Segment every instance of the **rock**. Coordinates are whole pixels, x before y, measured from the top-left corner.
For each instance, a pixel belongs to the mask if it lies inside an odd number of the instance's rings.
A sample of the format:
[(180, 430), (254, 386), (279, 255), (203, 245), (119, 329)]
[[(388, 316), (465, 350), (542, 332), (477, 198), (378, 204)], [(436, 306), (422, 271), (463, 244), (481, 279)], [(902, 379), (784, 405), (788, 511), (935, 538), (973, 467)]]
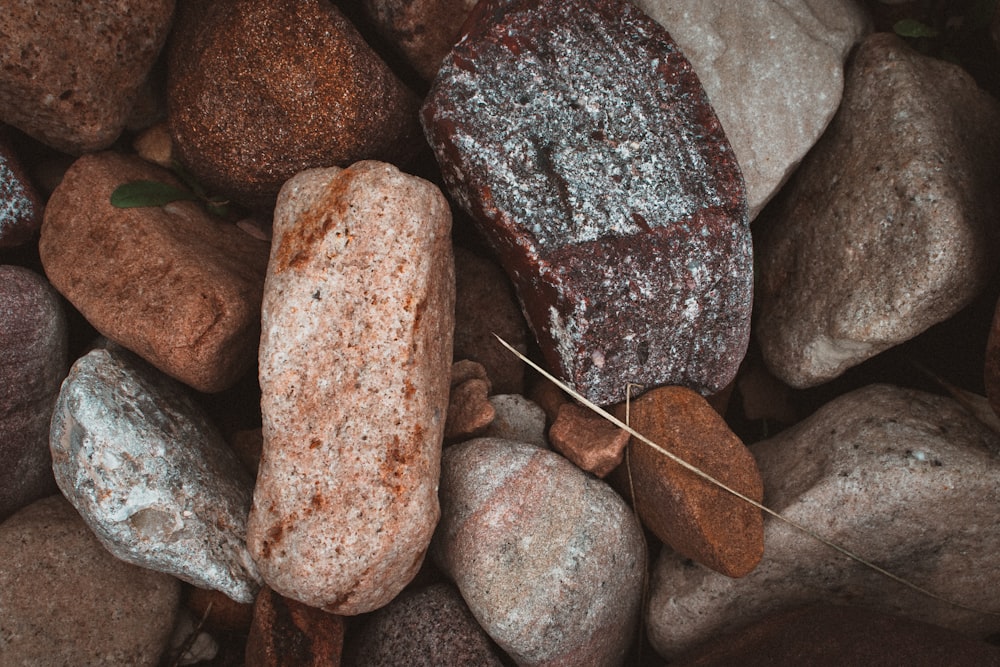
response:
[(175, 578), (134, 566), (117, 559), (105, 550), (66, 500), (57, 495), (37, 501), (0, 524), (0, 609), (3, 643), (0, 653), (3, 664), (61, 667), (65, 665), (115, 666), (128, 665), (155, 667), (168, 642), (179, 605), (180, 586)]
[(495, 410), (488, 398), (490, 384), (488, 380), (473, 378), (452, 386), (449, 399), (449, 404), (443, 437), (449, 441), (457, 441), (466, 440), (484, 431), (495, 418)]
[[(753, 447), (771, 508), (907, 580), (955, 602), (980, 609), (1000, 609), (1000, 589), (984, 584), (983, 573), (1000, 569), (1000, 509), (1000, 437), (974, 419), (951, 399), (885, 385), (874, 385), (842, 395), (799, 424)], [(732, 579), (686, 562), (683, 556), (663, 551), (653, 571), (647, 624), (649, 640), (661, 655), (669, 659), (701, 642), (772, 613), (808, 602), (858, 605), (983, 637), (1000, 630), (997, 618), (965, 610), (924, 596), (843, 556), (777, 520), (765, 519), (766, 554), (757, 569), (742, 579)]]
[(214, 659), (219, 654), (219, 644), (207, 633), (200, 630), (199, 619), (195, 619), (187, 609), (182, 608), (177, 617), (164, 659), (169, 659), (171, 667), (196, 664)]
[(54, 473), (60, 488), (108, 550), (124, 561), (173, 575), (196, 586), (216, 589), (241, 602), (252, 602), (260, 581), (245, 544), (246, 515), (250, 506), (253, 481), (218, 432), (181, 386), (122, 349), (96, 349), (76, 361), (63, 385), (52, 420), (51, 443)]
[(386, 605), (418, 571), (439, 516), (437, 490), (441, 444), (447, 409), (454, 320), (454, 279), (448, 203), (436, 186), (381, 162), (367, 161), (347, 167), (305, 171), (285, 184), (276, 207), (272, 252), (265, 289), (260, 360), (264, 446), (249, 528), (249, 545), (268, 585), (280, 594), (343, 616), (362, 613)]
[(168, 56), (168, 119), (178, 157), (207, 188), (270, 209), (282, 184), (300, 171), (311, 167), (344, 166), (368, 158), (403, 164), (419, 149), (418, 100), (390, 71), (333, 3), (318, 0), (292, 1), (223, 0), (219, 2), (182, 4)]
[(456, 326), (454, 342), (454, 359), (470, 359), (483, 364), (496, 392), (503, 394), (519, 394), (524, 392), (524, 364), (515, 356), (501, 346), (494, 336), (497, 335), (523, 353), (527, 353), (528, 332), (526, 323), (518, 305), (509, 280), (499, 265), (456, 246), (455, 251), (456, 273)]
[(551, 425), (557, 417), (560, 407), (569, 400), (567, 394), (553, 382), (545, 378), (541, 378), (533, 383), (528, 394), (529, 398), (541, 407), (545, 413), (547, 424)]
[(998, 300), (988, 336), (985, 357), (984, 383), (986, 395), (992, 408), (996, 414), (1000, 416), (1000, 300)]
[(804, 664), (813, 667), (839, 667), (843, 665), (909, 665), (917, 667), (1000, 665), (1000, 647), (972, 639), (961, 634), (928, 624), (895, 617), (860, 608), (818, 604), (773, 614), (735, 633), (713, 640), (670, 663), (671, 667), (727, 667), (734, 665), (749, 667), (796, 667)]
[(647, 385), (682, 384), (711, 394), (725, 386), (735, 374), (747, 346), (752, 288), (751, 248), (742, 178), (736, 160), (693, 70), (662, 27), (624, 0), (499, 0), (479, 4), (465, 25), (462, 40), (445, 60), (424, 105), (421, 119), (452, 196), (474, 219), (509, 273), (548, 365), (595, 404), (624, 401), (626, 381)]
[(111, 193), (124, 182), (146, 179), (180, 185), (169, 172), (136, 158), (108, 152), (84, 156), (74, 163), (48, 202), (39, 249), (45, 271), (55, 287), (106, 337), (139, 354), (157, 368), (203, 392), (216, 392), (233, 385), (253, 364), (259, 338), (259, 313), (268, 246), (206, 212), (193, 202), (181, 201), (158, 207), (119, 209), (110, 204)]
[(467, 359), (463, 359), (454, 362), (451, 367), (451, 387), (458, 386), (471, 379), (480, 379), (486, 381), (491, 391), (492, 385), (489, 380), (485, 367), (480, 363)]
[(258, 596), (254, 608), (254, 615), (246, 649), (246, 667), (339, 667), (344, 639), (344, 623), (343, 618), (286, 598), (265, 587)]
[(955, 65), (916, 53), (892, 34), (874, 34), (860, 46), (849, 70), (843, 103), (830, 128), (771, 207), (757, 220), (763, 227), (757, 241), (759, 318), (756, 332), (767, 365), (778, 378), (797, 388), (812, 387), (948, 318), (969, 303), (986, 284), (995, 266), (995, 243), (991, 236), (1000, 208), (996, 185), (1000, 179), (1000, 104), (976, 87), (971, 77)]
[(0, 265), (0, 521), (34, 501), (57, 492), (51, 469), (51, 458), (48, 447), (49, 425), (59, 388), (67, 370), (67, 324), (58, 296), (45, 279), (26, 268)]
[(474, 616), (492, 639), (520, 665), (621, 664), (632, 638), (640, 605), (645, 565), (645, 548), (640, 527), (626, 504), (608, 485), (584, 473), (556, 453), (524, 443), (478, 438), (446, 449), (442, 458), (441, 490), (442, 516), (432, 549), (437, 563), (456, 584)]
[(186, 586), (185, 605), (193, 617), (203, 622), (204, 629), (213, 634), (221, 636), (230, 635), (237, 635), (246, 636), (249, 632), (253, 616), (253, 604), (237, 602), (226, 595), (218, 591), (190, 586)]
[(409, 64), (426, 80), (433, 79), (442, 61), (459, 38), (461, 25), (478, 0), (363, 0), (364, 10), (381, 34), (402, 52)]
[(665, 27), (694, 67), (733, 148), (746, 183), (750, 220), (756, 216), (801, 162), (802, 158), (820, 137), (839, 106), (843, 88), (843, 66), (850, 50), (868, 29), (869, 22), (861, 3), (845, 0), (752, 0), (734, 3), (723, 0), (632, 0), (636, 5)]
[(0, 94), (0, 120), (61, 151), (76, 154), (102, 149), (112, 144), (125, 127), (133, 106), (170, 30), (175, 0), (158, 0), (122, 6), (109, 0), (81, 3), (71, 0), (48, 0), (44, 3), (8, 2), (0, 19)]
[(9, 143), (0, 136), (0, 248), (16, 246), (25, 243), (34, 237), (41, 225), (43, 206), (38, 194)]
[(172, 168), (174, 162), (177, 158), (174, 154), (173, 142), (166, 122), (162, 121), (150, 127), (140, 134), (133, 142), (133, 146), (139, 156), (145, 160), (165, 168)]
[(418, 591), (405, 592), (387, 606), (375, 612), (357, 642), (358, 648), (354, 664), (358, 667), (393, 667), (404, 664), (413, 667), (501, 667), (502, 663), (488, 636), (478, 624), (459, 593), (450, 583), (440, 583)]
[[(634, 440), (630, 444), (631, 480), (622, 485), (634, 492), (637, 512), (643, 524), (661, 540), (679, 554), (729, 577), (741, 577), (756, 568), (764, 551), (763, 521), (760, 510), (689, 471), (644, 443)], [(663, 387), (647, 392), (630, 403), (630, 426), (663, 448), (755, 501), (762, 502), (764, 489), (754, 457), (705, 399), (692, 391), (681, 387)], [(616, 406), (615, 416), (625, 421), (625, 406)]]
[(621, 463), (630, 438), (627, 432), (586, 409), (574, 403), (567, 402), (562, 404), (555, 420), (549, 432), (549, 439), (553, 448), (582, 469), (599, 477), (604, 477)]
[(536, 445), (548, 449), (548, 442), (545, 434), (546, 418), (543, 409), (530, 400), (518, 394), (497, 394), (488, 398), (496, 416), (484, 432), (484, 437), (503, 439)]

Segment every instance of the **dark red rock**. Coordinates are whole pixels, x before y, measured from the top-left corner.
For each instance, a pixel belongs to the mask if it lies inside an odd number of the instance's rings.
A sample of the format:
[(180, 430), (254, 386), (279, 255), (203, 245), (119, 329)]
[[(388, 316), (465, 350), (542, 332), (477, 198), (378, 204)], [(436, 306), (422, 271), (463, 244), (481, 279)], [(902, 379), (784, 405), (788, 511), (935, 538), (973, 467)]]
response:
[(0, 248), (19, 245), (31, 239), (41, 226), (43, 206), (38, 194), (7, 141), (0, 137)]
[(751, 247), (743, 180), (731, 148), (693, 70), (664, 29), (624, 0), (485, 0), (472, 11), (461, 40), (444, 62), (421, 112), (424, 127), (452, 196), (471, 214), (509, 272), (548, 364), (597, 404), (624, 400), (626, 381), (645, 385), (680, 384), (711, 394), (732, 380), (747, 346), (752, 293)]
[(340, 665), (344, 638), (344, 625), (343, 618), (286, 598), (265, 587), (260, 592), (254, 605), (254, 614), (246, 648), (245, 667), (336, 667)]

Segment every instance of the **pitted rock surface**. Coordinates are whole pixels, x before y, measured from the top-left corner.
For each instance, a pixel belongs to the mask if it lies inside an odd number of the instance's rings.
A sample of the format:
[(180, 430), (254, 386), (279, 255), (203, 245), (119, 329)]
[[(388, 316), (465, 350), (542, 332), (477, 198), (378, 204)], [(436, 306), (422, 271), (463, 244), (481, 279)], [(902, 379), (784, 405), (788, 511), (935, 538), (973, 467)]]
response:
[(624, 0), (519, 0), (480, 2), (465, 25), (465, 35), (445, 61), (423, 107), (422, 121), (451, 194), (472, 216), (495, 249), (512, 280), (548, 364), (590, 399), (603, 404), (624, 400), (626, 383), (687, 385), (704, 392), (718, 391), (732, 379), (747, 347), (752, 286), (751, 247), (742, 177), (731, 149), (692, 68), (662, 27)]
[(108, 550), (126, 562), (173, 575), (196, 586), (220, 590), (239, 602), (252, 602), (259, 587), (259, 578), (245, 543), (246, 516), (250, 506), (253, 482), (240, 462), (183, 387), (125, 350), (97, 348), (75, 362), (57, 400), (51, 431), (53, 469), (60, 488)]
[(43, 204), (11, 146), (0, 135), (0, 248), (19, 245), (31, 239), (41, 226), (42, 218)]
[(454, 320), (454, 275), (448, 202), (435, 186), (384, 163), (364, 161), (347, 168), (309, 169), (286, 183), (279, 197), (264, 299), (260, 365), (264, 445), (249, 527), (249, 545), (268, 585), (282, 595), (334, 613), (353, 616), (383, 606), (396, 596), (418, 571), (439, 516), (437, 492), (441, 446), (448, 402)]

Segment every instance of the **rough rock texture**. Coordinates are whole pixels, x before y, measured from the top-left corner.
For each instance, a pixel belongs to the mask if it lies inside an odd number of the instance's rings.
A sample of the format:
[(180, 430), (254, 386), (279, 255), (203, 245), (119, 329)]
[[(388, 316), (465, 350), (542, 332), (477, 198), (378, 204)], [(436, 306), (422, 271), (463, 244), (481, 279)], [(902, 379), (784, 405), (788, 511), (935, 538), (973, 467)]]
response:
[(442, 61), (459, 38), (461, 25), (478, 0), (363, 0), (364, 9), (379, 31), (400, 50), (410, 64), (425, 80), (433, 79)]
[(588, 410), (574, 403), (567, 402), (561, 405), (554, 422), (549, 431), (549, 440), (553, 448), (580, 468), (600, 477), (605, 477), (621, 463), (630, 438), (627, 432)]
[(1000, 216), (1000, 104), (976, 87), (970, 76), (953, 64), (919, 55), (893, 35), (883, 33), (870, 36), (859, 48), (850, 67), (842, 106), (828, 130), (774, 204), (758, 221), (764, 226), (758, 239), (759, 319), (756, 331), (766, 363), (776, 376), (795, 387), (813, 386), (832, 379), (850, 367), (912, 337), (960, 310), (984, 287), (995, 266), (995, 222)]
[(14, 151), (0, 135), (0, 248), (19, 245), (31, 239), (39, 229), (42, 221), (43, 204)]
[(96, 349), (76, 361), (63, 385), (52, 420), (51, 443), (54, 473), (60, 488), (108, 550), (127, 562), (170, 574), (198, 586), (220, 590), (239, 602), (252, 602), (260, 581), (245, 544), (246, 515), (251, 504), (252, 480), (217, 431), (181, 386), (122, 349)]
[(444, 431), (444, 438), (449, 441), (465, 440), (483, 432), (495, 418), (495, 410), (488, 399), (490, 384), (488, 380), (477, 378), (472, 378), (453, 386), (450, 391), (448, 411)]
[(33, 501), (56, 492), (49, 450), (49, 425), (59, 388), (67, 369), (67, 328), (65, 316), (57, 294), (43, 277), (27, 269), (13, 266), (0, 266), (0, 521)]
[(446, 449), (442, 459), (441, 491), (442, 515), (434, 545), (434, 559), (455, 583), (482, 628), (520, 665), (544, 665), (621, 664), (632, 638), (640, 603), (646, 552), (640, 528), (629, 508), (608, 485), (584, 473), (556, 453), (524, 443), (479, 438)]
[[(841, 396), (798, 425), (752, 447), (767, 490), (766, 505), (902, 577), (949, 599), (979, 609), (1000, 609), (1000, 588), (984, 584), (984, 574), (1000, 569), (1000, 439), (951, 399), (885, 385), (875, 385)], [(684, 557), (664, 551), (653, 570), (647, 623), (650, 641), (667, 659), (711, 637), (776, 611), (811, 602), (844, 603), (871, 608), (983, 637), (1000, 630), (998, 618), (956, 608), (919, 594), (843, 556), (781, 522), (765, 519), (765, 556), (755, 571), (741, 579), (732, 579), (685, 562)]]
[(466, 35), (446, 59), (423, 107), (422, 121), (450, 192), (476, 221), (510, 275), (548, 365), (593, 401), (602, 405), (624, 400), (626, 381), (645, 385), (684, 384), (703, 392), (716, 392), (732, 379), (747, 347), (752, 287), (751, 247), (742, 178), (732, 151), (692, 69), (664, 29), (624, 0), (492, 0), (478, 5), (465, 25)]
[(737, 2), (722, 0), (632, 0), (636, 5), (664, 26), (691, 62), (725, 131), (745, 178), (750, 219), (755, 218), (764, 205), (780, 188), (824, 131), (840, 104), (843, 87), (843, 65), (849, 51), (867, 29), (868, 19), (861, 3), (848, 0), (744, 0)]
[(45, 271), (55, 287), (105, 336), (140, 355), (161, 370), (199, 390), (213, 393), (232, 385), (252, 366), (259, 339), (259, 312), (269, 245), (210, 215), (193, 202), (175, 202), (162, 207), (119, 209), (110, 204), (111, 193), (121, 184), (135, 180), (156, 180), (179, 185), (170, 172), (136, 158), (108, 152), (81, 157), (73, 164), (47, 204), (39, 249)]
[(980, 667), (1000, 665), (1000, 647), (972, 639), (964, 635), (935, 626), (883, 614), (860, 608), (829, 605), (812, 605), (771, 615), (733, 634), (714, 640), (669, 663), (671, 667), (798, 667), (840, 667), (844, 665), (907, 665), (917, 667), (938, 667), (942, 665)]
[[(634, 489), (636, 508), (644, 525), (679, 554), (730, 577), (744, 576), (757, 565), (764, 550), (763, 522), (760, 510), (689, 471), (646, 444), (633, 439), (629, 446), (631, 481), (626, 488)], [(682, 387), (663, 387), (646, 393), (631, 402), (630, 426), (663, 448), (757, 502), (762, 502), (764, 488), (754, 457), (704, 398)], [(617, 418), (625, 420), (624, 405), (615, 409)]]
[(344, 640), (344, 622), (343, 618), (286, 598), (265, 587), (260, 591), (254, 606), (254, 615), (247, 643), (245, 658), (245, 667), (338, 667), (341, 663), (341, 656)]
[(519, 394), (495, 394), (488, 399), (494, 410), (495, 417), (484, 432), (484, 437), (498, 438), (536, 445), (545, 448), (549, 447), (546, 435), (546, 420), (544, 411), (535, 403)]
[(11, 517), (0, 526), (0, 663), (11, 666), (62, 667), (67, 665), (155, 667), (169, 639), (179, 605), (180, 585), (174, 577), (133, 566), (114, 557), (99, 543), (71, 505), (58, 495), (37, 501)]
[(170, 30), (175, 0), (155, 0), (147, 2), (100, 0), (81, 2), (74, 0), (13, 1), (4, 3), (4, 10), (0, 15), (0, 120), (62, 151), (75, 154), (102, 149), (113, 143), (125, 126), (141, 88)]
[(326, 0), (223, 0), (210, 3), (186, 3), (180, 13), (169, 51), (168, 118), (179, 158), (207, 187), (270, 208), (283, 183), (301, 170), (312, 167), (343, 166), (368, 158), (400, 163), (417, 151), (420, 132), (417, 116), (418, 99), (395, 77), (333, 3)]
[(441, 192), (431, 184), (382, 162), (364, 161), (350, 167), (308, 170), (286, 183), (279, 197), (264, 301), (260, 364), (264, 446), (249, 528), (249, 544), (267, 584), (281, 594), (340, 615), (359, 614), (387, 604), (418, 571), (439, 516), (437, 490), (441, 444), (447, 408), (454, 322), (454, 280), (449, 207)]
[(356, 667), (393, 667), (406, 664), (411, 667), (499, 667), (503, 664), (498, 657), (497, 650), (472, 615), (458, 591), (451, 584), (440, 583), (418, 591), (405, 593), (373, 615), (357, 642)]

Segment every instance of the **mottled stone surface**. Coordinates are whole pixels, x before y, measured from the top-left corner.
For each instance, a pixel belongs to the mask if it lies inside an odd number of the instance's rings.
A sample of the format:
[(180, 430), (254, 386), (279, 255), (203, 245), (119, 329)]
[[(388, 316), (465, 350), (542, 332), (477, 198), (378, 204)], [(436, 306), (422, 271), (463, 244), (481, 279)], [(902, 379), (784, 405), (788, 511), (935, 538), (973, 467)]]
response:
[(627, 432), (588, 410), (574, 403), (567, 402), (561, 405), (554, 422), (549, 431), (549, 440), (554, 450), (560, 453), (579, 467), (599, 477), (605, 477), (621, 463), (630, 438)]
[(451, 387), (449, 404), (444, 433), (444, 438), (449, 441), (465, 440), (483, 432), (495, 418), (496, 411), (488, 399), (490, 384), (487, 379), (471, 378)]
[(497, 650), (471, 613), (458, 591), (449, 583), (440, 583), (421, 590), (405, 593), (373, 615), (357, 642), (356, 667), (394, 667), (401, 664), (416, 667), (499, 667), (503, 664), (498, 657)]
[(155, 667), (169, 639), (179, 605), (180, 585), (175, 578), (125, 563), (111, 555), (99, 542), (71, 505), (59, 495), (35, 502), (0, 524), (0, 663), (12, 666), (62, 667), (70, 665)]
[(859, 48), (849, 68), (843, 103), (829, 129), (773, 204), (757, 221), (764, 226), (757, 240), (759, 316), (756, 331), (766, 363), (778, 378), (796, 387), (814, 386), (836, 377), (850, 367), (916, 335), (960, 310), (984, 287), (995, 267), (995, 222), (1000, 215), (1000, 104), (977, 87), (970, 76), (955, 65), (916, 53), (893, 35), (883, 33), (870, 36)]
[(44, 278), (25, 268), (2, 265), (0, 269), (0, 521), (33, 501), (56, 492), (48, 446), (50, 421), (59, 387), (67, 371), (67, 325), (62, 306), (55, 291)]
[(31, 239), (37, 233), (42, 221), (43, 204), (12, 148), (4, 138), (0, 135), (0, 248), (19, 245)]
[(798, 667), (841, 667), (845, 665), (909, 665), (917, 667), (938, 667), (942, 665), (977, 667), (1000, 664), (1000, 647), (936, 626), (853, 607), (826, 605), (813, 605), (770, 615), (741, 630), (710, 642), (670, 662), (671, 667)]
[(249, 545), (268, 585), (283, 595), (337, 614), (353, 615), (380, 607), (396, 596), (418, 571), (439, 516), (437, 488), (442, 437), (447, 410), (454, 321), (454, 280), (449, 207), (440, 190), (383, 162), (365, 161), (342, 170), (337, 167), (305, 171), (284, 185), (276, 209), (273, 246), (265, 289), (260, 360), (264, 446), (249, 528)]
[(105, 336), (142, 356), (160, 370), (203, 392), (219, 391), (234, 384), (253, 364), (258, 344), (260, 304), (269, 245), (204, 212), (195, 202), (175, 202), (165, 206), (122, 209), (110, 205), (110, 194), (121, 184), (135, 180), (152, 180), (178, 184), (170, 172), (133, 157), (108, 152), (84, 156), (73, 164), (47, 204), (39, 249), (45, 271), (54, 286)]
[(246, 516), (251, 502), (252, 480), (211, 423), (180, 385), (122, 349), (95, 349), (75, 362), (61, 390), (52, 420), (51, 443), (54, 473), (60, 488), (108, 550), (127, 562), (170, 574), (198, 586), (216, 589), (239, 601), (251, 602), (259, 587), (259, 577), (245, 545)]
[(664, 26), (691, 62), (725, 130), (746, 181), (747, 199), (752, 220), (784, 183), (829, 124), (840, 102), (843, 88), (843, 67), (849, 51), (867, 28), (868, 20), (862, 4), (849, 0), (647, 0), (632, 0), (636, 5)]
[(0, 18), (0, 121), (7, 123), (59, 150), (74, 154), (102, 149), (112, 144), (124, 128), (143, 84), (170, 30), (175, 0), (156, 0), (148, 2), (97, 0), (82, 2), (71, 0), (45, 0), (34, 2), (15, 0), (6, 3)]
[[(686, 469), (646, 444), (634, 439), (629, 444), (631, 479), (629, 488), (634, 489), (636, 509), (644, 525), (679, 554), (730, 577), (744, 576), (758, 564), (764, 551), (763, 521), (760, 510)], [(630, 426), (664, 449), (755, 501), (762, 502), (764, 489), (754, 457), (704, 398), (682, 387), (662, 387), (646, 393), (630, 402)], [(625, 406), (616, 406), (616, 417), (625, 421)]]
[(546, 436), (546, 417), (542, 408), (530, 400), (519, 394), (494, 394), (488, 399), (494, 410), (495, 417), (484, 432), (484, 437), (498, 438), (531, 444), (547, 448), (548, 444)]
[(344, 622), (343, 618), (286, 598), (265, 587), (260, 591), (254, 606), (254, 615), (247, 643), (245, 658), (245, 667), (338, 667), (341, 663), (341, 656), (344, 640)]
[[(895, 574), (958, 603), (981, 609), (1000, 609), (1000, 589), (984, 584), (984, 574), (1000, 569), (1000, 438), (951, 399), (885, 385), (873, 385), (837, 398), (801, 423), (752, 447), (767, 491), (765, 502), (771, 508)], [(852, 561), (781, 522), (765, 519), (765, 556), (754, 571), (741, 579), (732, 579), (686, 562), (683, 557), (664, 550), (653, 570), (647, 626), (652, 644), (667, 659), (713, 637), (777, 611), (813, 602), (858, 605), (984, 637), (1000, 630), (999, 619), (937, 602)]]
[(225, 0), (209, 3), (183, 4), (171, 42), (168, 70), (168, 120), (179, 158), (207, 187), (270, 209), (283, 182), (305, 168), (348, 165), (361, 159), (376, 159), (399, 163), (408, 159), (419, 148), (418, 99), (394, 76), (335, 5), (325, 0)]
[(743, 183), (735, 157), (691, 67), (663, 28), (624, 0), (498, 0), (478, 4), (465, 25), (465, 36), (445, 61), (422, 109), (424, 127), (452, 196), (474, 218), (511, 277), (548, 365), (599, 405), (624, 400), (626, 383), (687, 385), (711, 393), (730, 382), (747, 347), (752, 286), (751, 250)]
[(628, 506), (608, 485), (586, 474), (554, 452), (524, 443), (480, 438), (446, 449), (442, 459), (441, 492), (442, 515), (434, 543), (435, 560), (455, 583), (479, 624), (519, 665), (620, 664), (633, 637), (640, 603), (646, 552), (640, 528)]

